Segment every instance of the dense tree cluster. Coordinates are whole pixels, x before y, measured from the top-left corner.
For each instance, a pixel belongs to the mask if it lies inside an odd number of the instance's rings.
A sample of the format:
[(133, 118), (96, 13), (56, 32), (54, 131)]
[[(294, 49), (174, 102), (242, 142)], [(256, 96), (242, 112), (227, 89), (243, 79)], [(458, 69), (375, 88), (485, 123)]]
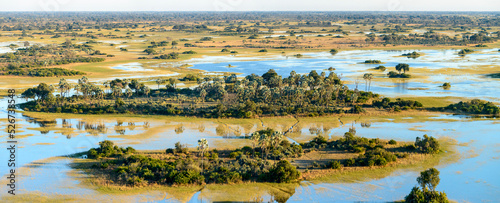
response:
[(6, 71), (2, 72), (0, 72), (0, 75), (11, 75), (24, 76), (41, 77), (45, 77), (64, 76), (85, 75), (85, 73), (80, 71), (71, 70), (60, 68), (45, 68), (25, 69), (18, 68), (12, 70), (10, 69)]
[(500, 108), (491, 102), (484, 101), (477, 99), (473, 99), (473, 100), (465, 102), (459, 102), (455, 104), (450, 104), (449, 106), (445, 107), (444, 106), (444, 110), (449, 110), (453, 111), (458, 112), (473, 114), (482, 114), (499, 115), (500, 113)]
[(379, 60), (366, 60), (362, 63), (369, 64), (380, 64), (383, 63)]
[[(82, 52), (87, 54), (89, 56), (96, 55), (103, 55), (98, 50), (94, 50), (91, 46), (86, 44), (80, 45), (72, 44), (70, 40), (60, 45), (46, 45), (44, 46), (36, 45), (29, 46), (29, 42), (24, 42), (28, 47), (17, 49), (15, 52), (11, 53), (0, 54), (0, 74), (7, 75), (32, 76), (39, 77), (68, 76), (79, 75), (83, 75), (84, 73), (80, 71), (69, 70), (60, 68), (40, 68), (43, 67), (73, 63), (88, 63), (101, 62), (105, 60), (104, 58), (90, 57), (84, 57), (77, 54)], [(6, 65), (3, 68), (2, 65)]]
[(417, 137), (415, 142), (414, 145), (416, 149), (423, 153), (434, 154), (439, 153), (440, 151), (440, 146), (437, 140), (433, 137), (432, 136), (430, 137), (426, 135), (424, 135), (423, 138)]
[(179, 54), (175, 52), (171, 52), (173, 53), (159, 55), (159, 56), (154, 57), (154, 59), (177, 59), (179, 58)]
[(470, 35), (466, 34), (459, 38), (457, 36), (451, 37), (447, 35), (435, 33), (431, 31), (425, 33), (421, 35), (417, 34), (410, 34), (407, 36), (402, 34), (400, 35), (393, 33), (389, 35), (381, 35), (380, 37), (384, 44), (403, 45), (450, 45), (463, 46), (469, 44), (488, 43), (492, 42), (496, 39), (487, 35), (490, 33), (482, 33)]
[(372, 105), (375, 107), (387, 109), (397, 111), (419, 108), (423, 107), (423, 106), (420, 102), (412, 100), (404, 100), (400, 98), (397, 98), (395, 102), (391, 102), (390, 98), (384, 98), (381, 100), (377, 100), (373, 101)]
[[(125, 113), (175, 115), (187, 115), (205, 117), (230, 117), (247, 118), (266, 115), (289, 115), (294, 114), (310, 116), (314, 116), (332, 113), (359, 113), (364, 112), (363, 106), (372, 107), (371, 102), (375, 101), (375, 106), (397, 110), (404, 110), (421, 106), (419, 102), (398, 100), (391, 103), (386, 99), (381, 103), (377, 101), (378, 95), (371, 92), (367, 92), (356, 90), (349, 90), (335, 73), (331, 72), (327, 77), (325, 72), (319, 74), (312, 70), (309, 74), (300, 75), (292, 71), (289, 77), (283, 78), (272, 69), (261, 76), (251, 74), (240, 80), (235, 75), (227, 76), (223, 78), (215, 77), (211, 78), (207, 77), (202, 79), (194, 75), (187, 75), (181, 80), (197, 81), (200, 85), (193, 89), (186, 88), (182, 89), (175, 88), (177, 79), (157, 80), (158, 85), (167, 83), (166, 89), (150, 90), (148, 86), (136, 80), (122, 80), (118, 79), (105, 83), (104, 87), (110, 91), (105, 91), (84, 77), (81, 81), (87, 81), (76, 87), (77, 92), (73, 96), (60, 94), (58, 101), (54, 100), (39, 102), (29, 102), (22, 104), (23, 108), (36, 111), (55, 112), (109, 113)], [(144, 102), (138, 102), (129, 98), (150, 97)], [(90, 97), (95, 99), (90, 102), (79, 102)], [(200, 102), (207, 105), (195, 105)], [(112, 98), (116, 102), (109, 102)]]

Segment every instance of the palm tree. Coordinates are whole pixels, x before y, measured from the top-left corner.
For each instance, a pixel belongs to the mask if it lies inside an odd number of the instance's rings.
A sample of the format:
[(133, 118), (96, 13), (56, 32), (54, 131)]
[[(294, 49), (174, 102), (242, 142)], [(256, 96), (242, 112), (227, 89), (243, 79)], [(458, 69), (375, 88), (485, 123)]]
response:
[(205, 151), (208, 150), (209, 147), (208, 142), (205, 138), (198, 140), (198, 151), (199, 149), (201, 154), (202, 160), (202, 174), (203, 172), (204, 166), (203, 168), (204, 157)]
[(176, 88), (176, 84), (177, 80), (174, 78), (169, 78), (168, 80), (170, 85), (175, 88)]
[(363, 76), (364, 81), (365, 80), (365, 84), (366, 84), (367, 81), (369, 81), (369, 85), (366, 85), (367, 87), (366, 86), (366, 91), (369, 91), (370, 90), (371, 82), (372, 78), (373, 80), (373, 74), (369, 73), (365, 73)]
[(369, 73), (365, 73), (363, 76), (363, 78), (365, 81), (365, 91), (368, 91), (368, 77)]
[(133, 91), (129, 88), (128, 87), (125, 91), (125, 96), (126, 94), (127, 98), (129, 98), (133, 95)]
[(260, 134), (259, 132), (254, 132), (253, 134), (252, 132), (250, 139), (252, 140), (253, 148), (253, 153), (255, 156), (255, 147), (259, 144)]
[(157, 79), (156, 82), (158, 86), (158, 89), (160, 89), (160, 85), (165, 83), (166, 81), (163, 79)]
[(261, 148), (261, 149), (264, 153), (263, 152), (264, 159), (267, 159), (267, 149), (269, 146), (270, 137), (265, 133), (261, 133), (263, 134), (260, 134), (259, 139), (259, 144)]
[(202, 100), (203, 103), (205, 100), (205, 96), (206, 98), (207, 93), (205, 89), (202, 89), (200, 92), (200, 97)]

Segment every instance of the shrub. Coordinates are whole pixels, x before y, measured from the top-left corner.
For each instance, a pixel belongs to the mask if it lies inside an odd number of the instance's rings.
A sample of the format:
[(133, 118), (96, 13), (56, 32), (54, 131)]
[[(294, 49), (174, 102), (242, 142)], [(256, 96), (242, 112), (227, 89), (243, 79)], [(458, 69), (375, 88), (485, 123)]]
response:
[(298, 179), (301, 175), (299, 171), (292, 165), (286, 160), (280, 160), (274, 167), (270, 169), (268, 174), (267, 175), (269, 181), (280, 183), (289, 183)]
[(343, 165), (338, 161), (330, 161), (328, 165), (329, 168), (335, 169), (339, 169), (343, 167)]
[(446, 89), (447, 90), (451, 88), (451, 84), (448, 82), (447, 82), (442, 85), (443, 89)]
[(191, 50), (189, 51), (185, 51), (181, 54), (197, 54), (197, 52)]
[(386, 67), (381, 65), (374, 68), (376, 70), (385, 71), (386, 69)]
[(379, 60), (365, 60), (364, 63), (369, 64), (378, 64), (383, 63)]
[(452, 104), (444, 108), (444, 109), (474, 114), (487, 114), (496, 115), (500, 114), (500, 108), (492, 103), (490, 102), (483, 101), (478, 99), (474, 99), (468, 102), (461, 102), (454, 104)]
[(355, 166), (356, 162), (355, 164), (355, 159), (352, 158), (347, 160), (346, 159), (345, 164), (347, 166)]
[(424, 135), (422, 140), (420, 137), (418, 137), (416, 138), (415, 145), (416, 149), (420, 151), (420, 152), (432, 154), (439, 153), (440, 149), (439, 143), (438, 142), (435, 138)]
[(180, 144), (180, 142), (176, 142), (178, 143), (175, 143), (175, 153), (187, 153), (188, 151), (188, 150), (185, 145)]

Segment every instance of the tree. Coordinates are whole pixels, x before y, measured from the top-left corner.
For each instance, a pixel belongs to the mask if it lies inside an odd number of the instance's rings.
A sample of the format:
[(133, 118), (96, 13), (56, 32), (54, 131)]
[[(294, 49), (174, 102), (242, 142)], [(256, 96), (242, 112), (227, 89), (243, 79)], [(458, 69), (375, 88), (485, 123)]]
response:
[(263, 153), (264, 158), (267, 159), (267, 155), (269, 150), (277, 147), (281, 142), (283, 138), (283, 133), (281, 132), (275, 131), (270, 128), (266, 128), (268, 129), (258, 131), (252, 134), (252, 140), (256, 141), (259, 145)]
[(62, 97), (64, 97), (65, 92), (67, 94), (68, 94), (70, 89), (71, 89), (71, 85), (63, 78), (61, 78), (59, 83), (58, 88), (60, 91)]
[(147, 96), (148, 96), (150, 92), (150, 88), (149, 87), (144, 85), (145, 86), (141, 86), (141, 91)]
[(275, 77), (279, 76), (278, 75), (275, 70), (271, 69), (270, 70), (262, 75), (262, 77), (266, 83), (267, 84), (268, 84), (271, 78)]
[(427, 170), (420, 173), (420, 175), (417, 179), (417, 181), (423, 189), (424, 191), (428, 189), (432, 191), (435, 191), (436, 186), (439, 184), (440, 180), (439, 176), (440, 172), (436, 169), (435, 168), (431, 168)]
[(202, 89), (200, 92), (200, 97), (202, 100), (203, 103), (205, 100), (206, 95), (207, 97), (207, 93), (205, 89)]
[(129, 98), (133, 95), (133, 91), (129, 88), (128, 87), (125, 91), (125, 96), (126, 94), (127, 98)]
[(202, 172), (203, 170), (203, 164), (205, 151), (208, 150), (209, 147), (208, 142), (205, 138), (198, 140), (198, 150), (200, 150), (200, 155), (202, 158)]
[(31, 99), (35, 99), (37, 95), (36, 94), (36, 88), (29, 88), (27, 89), (20, 95), (24, 98), (26, 98), (26, 100)]
[(445, 193), (441, 192), (435, 191), (436, 186), (439, 184), (440, 180), (439, 175), (439, 171), (433, 167), (429, 169), (421, 172), (419, 177), (417, 177), (417, 181), (422, 188), (417, 187), (413, 187), (411, 193), (405, 197), (405, 202), (410, 203), (426, 203), (430, 202), (437, 203), (447, 203), (449, 202)]
[(420, 151), (424, 153), (435, 154), (435, 153), (439, 153), (440, 149), (440, 146), (438, 142), (434, 137), (426, 135), (424, 135), (422, 140), (420, 137), (417, 137), (415, 143), (415, 147)]
[(396, 65), (396, 67), (395, 67), (397, 71), (401, 74), (401, 71), (404, 71), (405, 74), (407, 70), (408, 72), (409, 70), (410, 69), (408, 64), (402, 63), (398, 63), (400, 64)]
[(373, 74), (369, 73), (365, 73), (363, 76), (363, 78), (365, 81), (365, 85), (366, 91), (369, 91), (368, 81), (370, 81), (370, 87), (371, 85), (371, 81), (373, 78)]
[(177, 79), (173, 78), (169, 78), (168, 80), (169, 84), (170, 85), (175, 88), (176, 88)]
[(153, 49), (151, 48), (148, 48), (143, 51), (143, 52), (147, 53), (149, 55), (154, 55), (158, 53)]
[(128, 85), (130, 89), (134, 90), (134, 91), (137, 95), (138, 91), (139, 89), (140, 91), (141, 84), (137, 81), (139, 80), (133, 79)]
[(52, 86), (50, 86), (45, 83), (40, 83), (37, 87), (35, 93), (37, 97), (41, 100), (45, 100), (49, 95), (53, 93), (54, 90)]
[(163, 84), (167, 83), (166, 82), (166, 80), (162, 79), (157, 79), (156, 82), (158, 86), (158, 89), (160, 89), (160, 85)]
[(293, 181), (299, 178), (301, 174), (297, 169), (286, 160), (280, 160), (274, 167), (269, 170), (268, 179), (271, 181), (281, 183), (288, 183)]

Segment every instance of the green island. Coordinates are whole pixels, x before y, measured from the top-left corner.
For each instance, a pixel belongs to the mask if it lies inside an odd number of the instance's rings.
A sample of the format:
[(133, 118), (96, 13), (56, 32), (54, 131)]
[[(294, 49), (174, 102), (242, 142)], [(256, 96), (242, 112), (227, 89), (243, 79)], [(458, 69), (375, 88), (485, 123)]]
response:
[(421, 56), (421, 54), (415, 51), (414, 52), (403, 54), (401, 55), (404, 56), (405, 56), (409, 58), (417, 58)]
[(337, 140), (327, 140), (324, 136), (319, 136), (308, 142), (299, 144), (291, 143), (285, 139), (283, 133), (268, 128), (253, 133), (249, 138), (254, 143), (254, 147), (248, 146), (232, 150), (210, 150), (206, 139), (199, 140), (197, 150), (188, 149), (180, 143), (176, 143), (175, 148), (170, 148), (163, 151), (137, 151), (130, 147), (124, 148), (116, 146), (110, 141), (99, 142), (99, 148), (94, 148), (85, 153), (89, 159), (76, 165), (76, 168), (85, 170), (96, 177), (96, 184), (115, 184), (119, 186), (145, 186), (149, 184), (172, 185), (229, 184), (244, 182), (265, 182), (288, 183), (304, 179), (310, 179), (330, 173), (332, 169), (359, 167), (363, 168), (376, 166), (381, 167), (391, 164), (402, 164), (403, 160), (414, 159), (422, 154), (436, 154), (441, 153), (440, 145), (436, 139), (425, 135), (421, 138), (417, 137), (415, 143), (399, 143), (394, 140), (386, 141), (378, 139), (369, 139), (355, 136), (356, 131), (353, 127), (341, 138)]
[(88, 81), (86, 77), (80, 79), (73, 89), (82, 94), (74, 95), (67, 94), (73, 87), (62, 78), (58, 86), (59, 92), (58, 96), (53, 96), (55, 87), (42, 83), (36, 87), (28, 89), (21, 94), (25, 99), (35, 99), (21, 105), (22, 109), (42, 112), (65, 113), (100, 114), (109, 113), (123, 113), (190, 116), (209, 118), (251, 118), (265, 116), (285, 116), (289, 115), (304, 116), (316, 116), (337, 113), (364, 113), (365, 108), (391, 110), (397, 111), (422, 107), (418, 101), (407, 101), (399, 100), (395, 103), (390, 103), (388, 98), (381, 99), (378, 94), (356, 90), (349, 90), (333, 71), (327, 76), (325, 72), (318, 74), (315, 70), (305, 75), (298, 75), (293, 70), (288, 77), (282, 78), (272, 69), (261, 76), (252, 74), (239, 81), (234, 74), (223, 78), (213, 77), (200, 78), (193, 75), (188, 75), (182, 80), (197, 81), (200, 85), (194, 89), (184, 88), (175, 88), (177, 82), (174, 78), (167, 81), (157, 81), (158, 85), (168, 82), (166, 88), (153, 90), (137, 80), (127, 80), (117, 79), (107, 82), (109, 90), (104, 89)]

